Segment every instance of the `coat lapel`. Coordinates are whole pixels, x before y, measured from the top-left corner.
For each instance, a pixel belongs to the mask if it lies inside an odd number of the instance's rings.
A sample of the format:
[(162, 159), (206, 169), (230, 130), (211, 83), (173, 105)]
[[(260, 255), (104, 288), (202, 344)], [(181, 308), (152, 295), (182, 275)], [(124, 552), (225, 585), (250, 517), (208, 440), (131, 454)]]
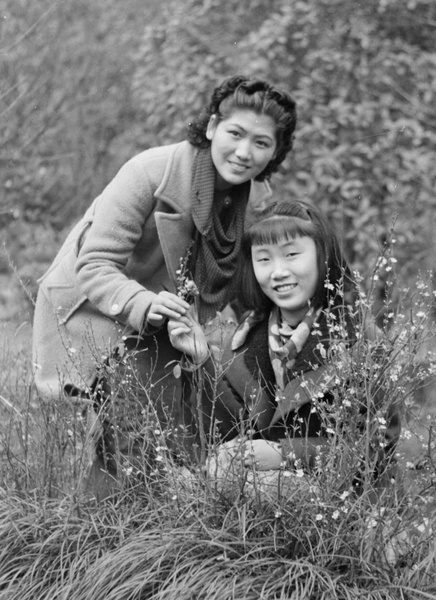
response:
[(171, 279), (174, 285), (174, 289), (170, 291), (176, 292), (177, 284), (177, 277), (176, 272), (180, 266), (180, 259), (185, 256), (193, 235), (194, 225), (191, 217), (186, 215), (176, 214), (170, 214), (156, 211), (155, 215), (157, 230), (167, 269)]
[(325, 393), (332, 388), (332, 383), (334, 380), (335, 371), (332, 365), (326, 364), (319, 367), (315, 370), (310, 370), (290, 381), (286, 387), (286, 393), (284, 397), (278, 404), (271, 422), (270, 427), (281, 421), (286, 422), (286, 418), (292, 411), (296, 411), (304, 405), (312, 401), (312, 398), (316, 397), (320, 392)]
[(168, 161), (160, 184), (155, 193), (158, 204), (155, 216), (157, 230), (166, 266), (174, 287), (171, 291), (175, 293), (177, 288), (177, 277), (176, 272), (180, 265), (180, 259), (184, 257), (186, 253), (193, 235), (194, 225), (191, 214), (191, 191), (192, 171), (197, 149), (187, 142), (183, 142), (174, 146), (174, 150)]

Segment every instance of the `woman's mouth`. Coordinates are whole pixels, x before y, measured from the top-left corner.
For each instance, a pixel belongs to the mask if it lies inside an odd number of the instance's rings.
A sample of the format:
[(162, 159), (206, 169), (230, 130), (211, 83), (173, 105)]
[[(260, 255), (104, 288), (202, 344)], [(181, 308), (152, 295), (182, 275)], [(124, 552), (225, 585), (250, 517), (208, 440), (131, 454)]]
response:
[(285, 292), (293, 290), (297, 285), (296, 283), (291, 283), (293, 284), (284, 284), (278, 285), (274, 287), (275, 291), (280, 292)]
[(234, 171), (237, 172), (242, 173), (246, 171), (249, 167), (250, 166), (246, 165), (243, 164), (230, 161), (229, 160), (229, 164)]

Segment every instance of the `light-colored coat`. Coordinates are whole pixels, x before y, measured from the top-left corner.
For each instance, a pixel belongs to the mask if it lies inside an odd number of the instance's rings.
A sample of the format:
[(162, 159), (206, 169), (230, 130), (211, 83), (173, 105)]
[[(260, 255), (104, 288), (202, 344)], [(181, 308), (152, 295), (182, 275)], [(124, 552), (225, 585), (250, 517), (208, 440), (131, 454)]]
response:
[[(94, 201), (81, 220), (72, 230), (48, 271), (41, 279), (35, 312), (33, 349), (35, 366), (35, 382), (41, 394), (53, 398), (59, 397), (66, 382), (85, 389), (89, 383), (98, 364), (112, 352), (122, 337), (142, 329), (146, 313), (155, 294), (164, 289), (176, 293), (176, 272), (193, 236), (194, 226), (191, 214), (192, 180), (193, 163), (198, 150), (187, 142), (145, 150), (126, 163), (112, 181)], [(271, 195), (269, 184), (252, 182), (245, 223), (251, 222), (254, 214), (266, 206)]]

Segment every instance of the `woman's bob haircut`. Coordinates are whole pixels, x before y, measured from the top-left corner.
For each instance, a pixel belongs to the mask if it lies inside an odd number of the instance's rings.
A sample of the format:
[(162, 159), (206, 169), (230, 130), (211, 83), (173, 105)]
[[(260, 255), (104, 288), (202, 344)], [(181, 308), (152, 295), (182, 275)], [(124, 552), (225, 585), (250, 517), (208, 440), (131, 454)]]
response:
[(246, 230), (244, 234), (236, 278), (236, 284), (238, 292), (238, 299), (244, 309), (264, 311), (272, 309), (272, 302), (261, 289), (255, 277), (252, 262), (252, 247), (257, 245), (270, 244), (275, 244), (285, 240), (291, 240), (297, 237), (309, 237), (314, 240), (317, 254), (317, 263), (319, 276), (316, 290), (311, 302), (314, 308), (326, 308), (330, 305), (336, 305), (344, 303), (344, 294), (356, 289), (348, 266), (342, 255), (336, 236), (330, 224), (324, 215), (316, 208), (304, 202), (283, 201), (269, 206), (258, 218), (254, 224)]

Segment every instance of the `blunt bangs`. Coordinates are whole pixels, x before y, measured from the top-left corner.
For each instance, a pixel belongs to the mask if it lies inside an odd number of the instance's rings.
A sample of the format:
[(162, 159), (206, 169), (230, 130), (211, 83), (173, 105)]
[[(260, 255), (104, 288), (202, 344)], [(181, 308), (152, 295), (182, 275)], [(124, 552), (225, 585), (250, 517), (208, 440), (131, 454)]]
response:
[(245, 236), (245, 240), (249, 247), (254, 246), (268, 244), (277, 244), (281, 242), (294, 239), (298, 237), (311, 237), (316, 243), (316, 237), (317, 229), (313, 222), (292, 216), (280, 215), (275, 215), (255, 224), (246, 231)]
[[(314, 307), (330, 307), (332, 299), (335, 305), (339, 306), (343, 304), (343, 295), (335, 293), (338, 288), (354, 296), (356, 286), (348, 266), (342, 254), (333, 229), (324, 215), (317, 208), (302, 201), (294, 202), (283, 201), (269, 205), (258, 217), (258, 220), (244, 232), (242, 250), (239, 262), (236, 278), (239, 301), (244, 310), (266, 311), (271, 309), (272, 301), (265, 295), (255, 277), (252, 260), (252, 247), (257, 245), (278, 244), (300, 237), (310, 237), (315, 243), (317, 255), (318, 284), (311, 302)], [(329, 285), (325, 286), (327, 277)]]

